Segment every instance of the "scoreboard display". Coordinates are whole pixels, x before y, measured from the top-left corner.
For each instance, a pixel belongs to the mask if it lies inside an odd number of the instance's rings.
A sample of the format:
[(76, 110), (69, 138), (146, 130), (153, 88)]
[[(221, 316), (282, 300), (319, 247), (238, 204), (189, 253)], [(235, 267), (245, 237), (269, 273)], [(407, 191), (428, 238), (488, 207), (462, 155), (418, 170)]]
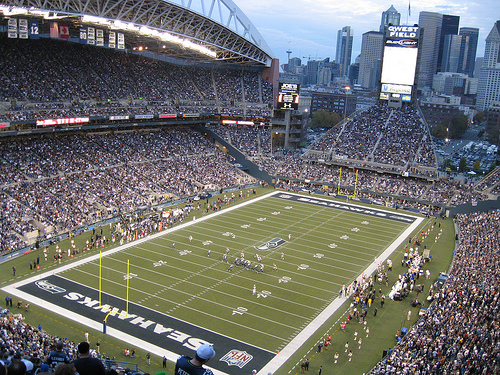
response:
[(279, 83), (278, 106), (278, 110), (298, 110), (299, 96), (299, 84), (291, 83)]
[(401, 98), (402, 101), (411, 101), (415, 82), (415, 77), (417, 64), (418, 50), (419, 27), (417, 25), (413, 26), (394, 26), (390, 25), (387, 29), (384, 47), (381, 80), (380, 99), (387, 100), (391, 98)]

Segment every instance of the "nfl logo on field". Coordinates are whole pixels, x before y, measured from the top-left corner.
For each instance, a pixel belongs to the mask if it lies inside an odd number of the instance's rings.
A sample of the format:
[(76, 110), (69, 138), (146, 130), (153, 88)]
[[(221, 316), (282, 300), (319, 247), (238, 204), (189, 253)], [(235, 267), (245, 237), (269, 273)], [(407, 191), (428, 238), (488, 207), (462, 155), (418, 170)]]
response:
[(244, 351), (233, 349), (223, 356), (220, 360), (225, 362), (230, 366), (237, 366), (240, 368), (242, 368), (247, 364), (253, 359), (253, 356)]

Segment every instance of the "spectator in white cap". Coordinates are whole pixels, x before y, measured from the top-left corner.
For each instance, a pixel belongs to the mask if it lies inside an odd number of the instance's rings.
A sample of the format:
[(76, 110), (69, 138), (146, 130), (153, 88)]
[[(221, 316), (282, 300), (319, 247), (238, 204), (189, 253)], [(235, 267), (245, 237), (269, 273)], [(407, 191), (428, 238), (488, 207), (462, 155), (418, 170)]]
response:
[(210, 359), (214, 358), (216, 354), (214, 350), (212, 345), (205, 344), (200, 346), (197, 350), (194, 358), (184, 355), (179, 357), (176, 363), (175, 371), (175, 375), (213, 375), (212, 371), (208, 369), (203, 368), (203, 365), (209, 361)]

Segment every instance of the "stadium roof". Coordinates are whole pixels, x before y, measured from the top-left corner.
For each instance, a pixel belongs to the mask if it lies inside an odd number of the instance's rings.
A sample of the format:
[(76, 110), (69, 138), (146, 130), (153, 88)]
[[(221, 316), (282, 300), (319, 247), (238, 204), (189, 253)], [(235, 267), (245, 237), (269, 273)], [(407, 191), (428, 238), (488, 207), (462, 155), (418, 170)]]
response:
[(146, 47), (148, 51), (183, 60), (203, 62), (270, 66), (273, 53), (256, 28), (232, 0), (108, 0), (0, 0), (0, 12), (7, 16), (20, 16), (41, 17), (52, 20), (64, 20), (74, 29), (84, 24), (89, 25), (93, 23), (112, 29), (122, 29), (126, 36), (127, 49), (140, 45)]

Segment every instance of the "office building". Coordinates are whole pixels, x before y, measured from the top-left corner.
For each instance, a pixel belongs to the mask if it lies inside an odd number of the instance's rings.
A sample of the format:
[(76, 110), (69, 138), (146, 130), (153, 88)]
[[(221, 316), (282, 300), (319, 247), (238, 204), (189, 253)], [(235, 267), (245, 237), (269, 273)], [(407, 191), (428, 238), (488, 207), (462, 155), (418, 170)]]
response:
[(431, 128), (442, 124), (445, 120), (457, 117), (464, 114), (464, 111), (460, 109), (458, 105), (454, 104), (444, 103), (424, 102), (420, 102), (419, 105), (421, 111), (426, 121)]
[(317, 84), (325, 86), (327, 86), (332, 82), (333, 76), (332, 69), (327, 65), (320, 68), (318, 74)]
[(385, 27), (389, 25), (390, 24), (396, 26), (400, 25), (400, 19), (401, 15), (391, 4), (391, 7), (386, 11), (382, 13), (381, 23), (379, 31), (382, 33), (386, 32), (385, 31)]
[(492, 29), (488, 35), (486, 41), (483, 65), (480, 72), (478, 88), (477, 103), (477, 108), (484, 111), (486, 109), (494, 102), (500, 102), (500, 20), (497, 20)]
[(288, 68), (289, 72), (296, 74), (297, 72), (297, 68), (301, 66), (301, 59), (298, 57), (294, 57), (290, 59), (289, 58)]
[(440, 72), (444, 72), (461, 73), (465, 69), (465, 65), (466, 61), (465, 58), (469, 41), (469, 37), (461, 35), (452, 35), (450, 34), (445, 36), (444, 41), (442, 62)]
[(338, 33), (336, 51), (336, 62), (340, 64), (340, 71), (341, 77), (348, 77), (348, 69), (351, 63), (351, 58), (353, 43), (353, 31), (350, 26), (346, 26), (339, 30)]
[(442, 62), (444, 49), (445, 39), (446, 35), (458, 35), (460, 17), (451, 15), (442, 15), (441, 35), (440, 37), (439, 52), (438, 57), (437, 72), (442, 71)]
[(418, 87), (422, 89), (431, 87), (433, 78), (437, 71), (437, 67), (439, 54), (439, 48), (443, 15), (435, 12), (420, 12), (419, 17), (420, 35), (421, 37), (419, 46), (420, 62), (418, 72)]
[(486, 122), (485, 130), (489, 136), (489, 140), (493, 143), (496, 143), (499, 147), (497, 150), (497, 163), (498, 165), (500, 155), (500, 102), (492, 102), (487, 111), (485, 120)]
[(466, 49), (466, 52), (464, 57), (465, 61), (465, 65), (463, 70), (461, 73), (469, 74), (469, 77), (474, 77), (475, 64), (477, 51), (477, 47), (479, 38), (479, 28), (461, 27), (459, 33), (459, 35), (469, 38)]
[(357, 59), (354, 64), (351, 64), (349, 70), (349, 74), (348, 78), (350, 83), (353, 85), (358, 84), (359, 72), (359, 59)]
[(324, 110), (328, 112), (335, 112), (340, 114), (345, 117), (352, 113), (356, 110), (357, 99), (356, 95), (353, 95), (351, 91), (347, 91), (343, 93), (335, 92), (312, 92), (311, 107), (310, 112), (312, 116), (316, 111), (320, 110)]
[(483, 64), (484, 58), (485, 57), (477, 57), (475, 62), (474, 69), (473, 77), (475, 78), (479, 78), (480, 72), (481, 69)]
[(447, 34), (444, 39), (442, 64), (441, 67), (441, 72), (451, 72), (467, 74), (472, 78), (474, 74), (474, 64), (477, 50), (478, 34), (479, 29), (467, 28), (461, 28), (465, 31), (458, 35)]
[(312, 85), (317, 84), (320, 62), (319, 60), (309, 60), (307, 63), (305, 74), (305, 81), (306, 85)]
[(384, 39), (384, 32), (370, 31), (362, 35), (361, 55), (360, 60), (358, 82), (363, 88), (372, 89), (378, 85), (378, 80), (380, 79), (381, 63), (383, 55)]
[(461, 73), (439, 72), (434, 76), (432, 88), (436, 94), (449, 95), (449, 96), (453, 95), (462, 97), (469, 95), (477, 95), (477, 87), (478, 79), (469, 77), (467, 74)]
[[(420, 12), (419, 17), (419, 23), (421, 36), (419, 54), (418, 86), (420, 90), (424, 91), (431, 87), (433, 78), (436, 73), (448, 70), (443, 70), (443, 59), (446, 41), (448, 48), (447, 57), (452, 58), (445, 61), (444, 69), (448, 69), (449, 64), (459, 65), (458, 61), (460, 52), (456, 53), (456, 46), (466, 39), (467, 34), (460, 40), (449, 35), (458, 35), (460, 16), (446, 15), (433, 12)], [(464, 44), (462, 48), (468, 47), (468, 44)], [(462, 51), (463, 55), (466, 52)]]

